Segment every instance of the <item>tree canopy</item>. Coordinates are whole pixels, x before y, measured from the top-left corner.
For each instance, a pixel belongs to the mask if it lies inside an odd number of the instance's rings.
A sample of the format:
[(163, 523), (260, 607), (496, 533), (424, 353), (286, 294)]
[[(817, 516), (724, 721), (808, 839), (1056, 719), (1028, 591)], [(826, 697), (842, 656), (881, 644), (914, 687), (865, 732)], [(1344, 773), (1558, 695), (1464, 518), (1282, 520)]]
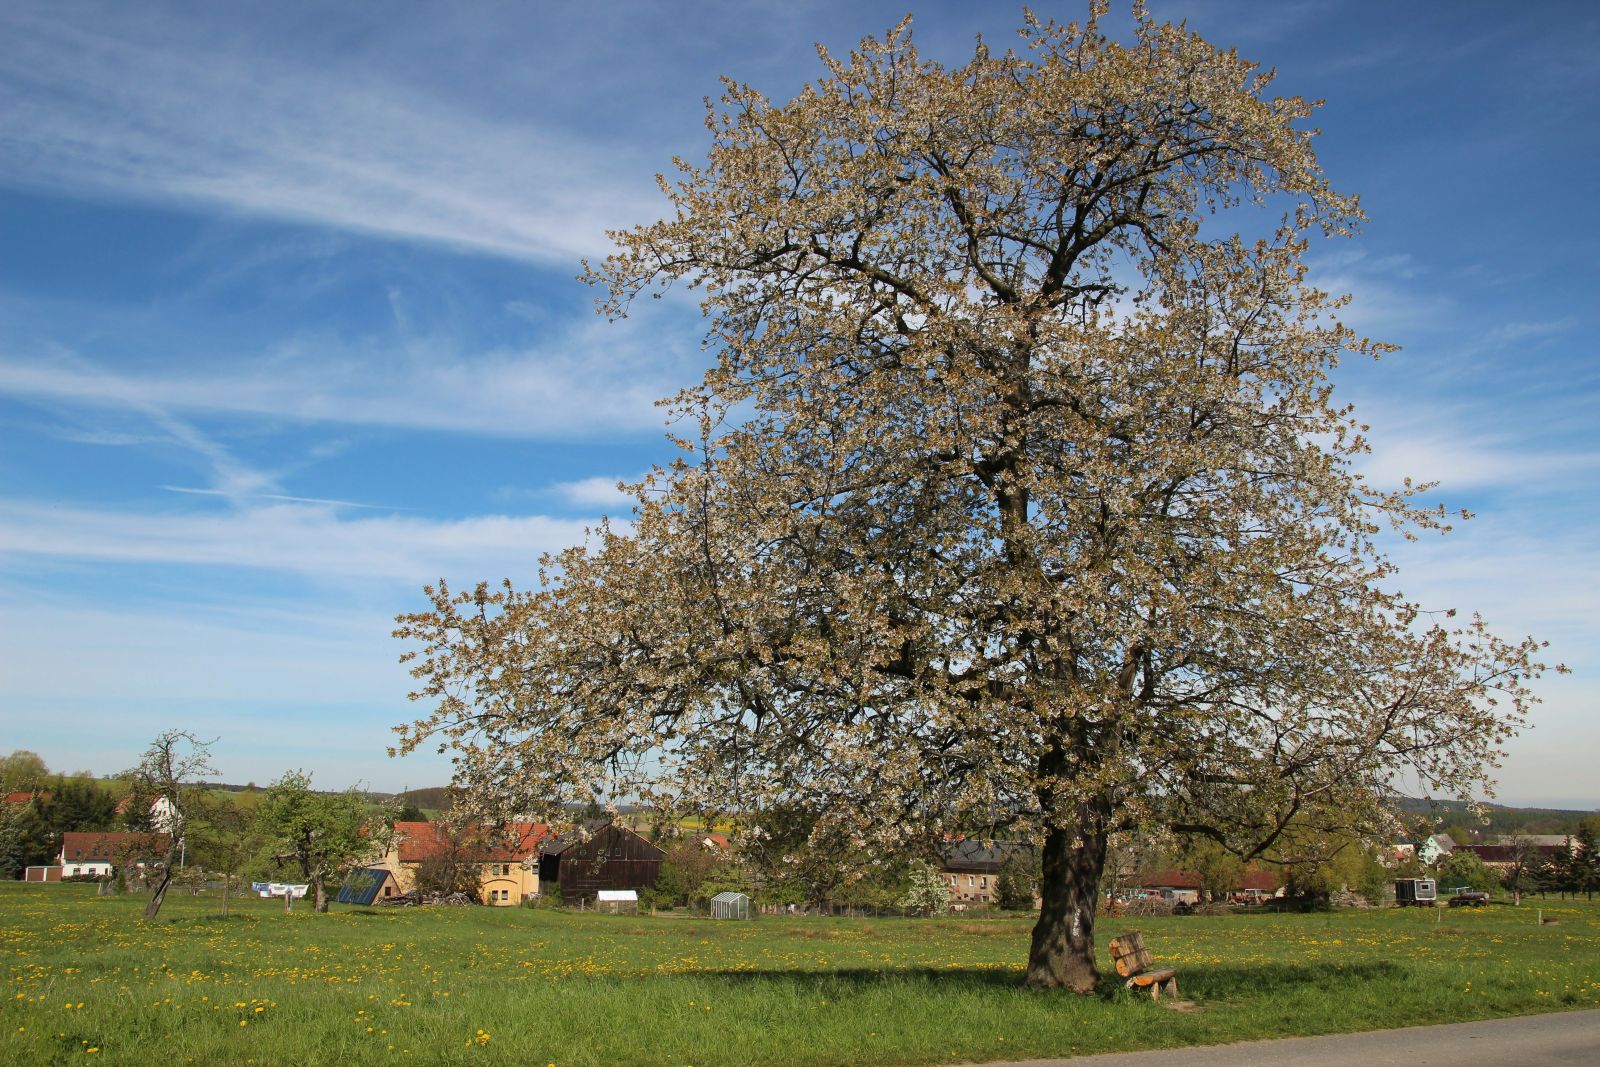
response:
[(328, 887), (365, 859), (383, 855), (393, 837), (393, 811), (354, 787), (340, 792), (326, 793), (313, 791), (310, 775), (295, 771), (286, 773), (268, 787), (255, 816), (255, 828), (278, 863), (293, 863), (311, 887), (316, 912), (329, 911)]
[(665, 220), (615, 233), (616, 254), (585, 270), (609, 316), (680, 281), (700, 292), (716, 366), (675, 400), (683, 456), (639, 485), (633, 519), (546, 561), (537, 589), (430, 587), (431, 609), (399, 619), (430, 715), (401, 729), (401, 751), (434, 739), (454, 745), (464, 803), (487, 815), (593, 795), (733, 813), (758, 837), (765, 809), (814, 811), (814, 838), (891, 849), (979, 828), (1038, 841), (1043, 902), (1026, 975), (1030, 985), (1092, 988), (1094, 907), (1110, 832), (1154, 823), (1208, 837), (1241, 856), (1271, 856), (1288, 826), (1374, 825), (1398, 774), (1450, 795), (1470, 795), (1527, 712), (1538, 647), (1423, 608), (1398, 592), (1380, 537), (1445, 529), (1445, 512), (1362, 479), (1363, 427), (1333, 396), (1328, 373), (1342, 357), (1385, 351), (1339, 322), (1340, 300), (1311, 286), (1303, 259), (1311, 242), (1351, 234), (1361, 213), (1318, 169), (1306, 100), (1268, 95), (1271, 75), (1189, 32), (1137, 13), (1131, 42), (1108, 37), (1098, 2), (1083, 26), (1027, 19), (1018, 53), (979, 45), (968, 63), (951, 69), (918, 55), (907, 22), (841, 58), (820, 49), (824, 75), (786, 104), (731, 81), (708, 115), (709, 158), (660, 181), (671, 208)]

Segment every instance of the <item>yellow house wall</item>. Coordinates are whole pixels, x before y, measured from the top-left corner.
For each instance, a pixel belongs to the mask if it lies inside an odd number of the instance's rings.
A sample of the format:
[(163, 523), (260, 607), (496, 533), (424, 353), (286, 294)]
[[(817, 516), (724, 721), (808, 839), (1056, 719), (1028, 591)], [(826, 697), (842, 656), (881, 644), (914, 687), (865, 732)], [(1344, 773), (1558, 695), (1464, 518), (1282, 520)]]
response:
[[(480, 876), (480, 897), (484, 903), (500, 906), (514, 906), (520, 904), (525, 896), (537, 894), (539, 890), (539, 877), (537, 869), (530, 870), (521, 862), (482, 864)], [(494, 900), (494, 891), (504, 891), (506, 899)]]
[[(514, 906), (520, 904), (524, 897), (539, 893), (539, 878), (536, 861), (528, 868), (518, 861), (479, 864), (479, 896), (484, 903), (502, 906)], [(391, 847), (378, 865), (386, 868), (393, 874), (401, 894), (415, 889), (418, 864), (399, 861), (397, 849)], [(507, 899), (495, 900), (491, 891), (506, 891)]]

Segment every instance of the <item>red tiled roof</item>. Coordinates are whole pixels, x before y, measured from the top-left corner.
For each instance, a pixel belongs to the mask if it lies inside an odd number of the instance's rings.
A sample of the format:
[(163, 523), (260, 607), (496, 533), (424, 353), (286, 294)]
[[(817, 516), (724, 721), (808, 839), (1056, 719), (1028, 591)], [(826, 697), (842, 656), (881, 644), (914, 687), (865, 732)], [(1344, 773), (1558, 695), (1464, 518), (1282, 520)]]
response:
[(1169, 869), (1154, 872), (1140, 881), (1141, 888), (1199, 889), (1201, 885), (1201, 878), (1198, 872), (1187, 870)]
[[(1203, 877), (1194, 870), (1169, 869), (1156, 872), (1140, 881), (1141, 888), (1201, 889)], [(1263, 870), (1247, 870), (1230, 890), (1254, 889), (1272, 891), (1278, 887), (1278, 878), (1275, 872)]]
[(91, 832), (64, 832), (60, 856), (64, 863), (104, 862), (117, 863), (124, 862), (129, 853), (136, 851), (147, 852), (162, 852), (167, 848), (171, 837), (164, 833), (116, 832)]
[(1263, 890), (1270, 892), (1277, 890), (1279, 885), (1279, 877), (1276, 872), (1268, 870), (1251, 870), (1245, 872), (1236, 888), (1240, 890), (1251, 889)]
[(53, 798), (53, 793), (46, 791), (19, 791), (7, 793), (3, 801), (9, 805), (25, 805), (37, 798), (41, 802), (47, 802)]
[[(540, 843), (552, 834), (546, 823), (511, 823), (499, 834), (478, 836), (470, 831), (460, 839), (464, 849), (473, 859), (485, 862), (511, 862), (524, 860), (537, 854)], [(452, 842), (442, 825), (428, 822), (395, 822), (399, 862), (419, 862), (446, 852), (452, 847)]]

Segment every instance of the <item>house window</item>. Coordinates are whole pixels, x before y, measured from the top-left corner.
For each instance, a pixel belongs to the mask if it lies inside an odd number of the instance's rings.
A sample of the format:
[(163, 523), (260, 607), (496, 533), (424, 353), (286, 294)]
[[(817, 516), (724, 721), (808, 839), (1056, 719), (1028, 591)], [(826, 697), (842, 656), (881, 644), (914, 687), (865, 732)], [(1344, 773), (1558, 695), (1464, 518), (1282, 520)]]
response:
[(975, 886), (975, 876), (970, 874), (968, 876), (968, 884), (969, 888)]
[(980, 879), (980, 886), (983, 888), (987, 888), (987, 876), (982, 876)]
[(955, 888), (958, 884), (958, 876), (952, 873), (949, 877), (951, 887)]
[(387, 897), (391, 896), (393, 891), (393, 887), (385, 884), (383, 891), (383, 895)]

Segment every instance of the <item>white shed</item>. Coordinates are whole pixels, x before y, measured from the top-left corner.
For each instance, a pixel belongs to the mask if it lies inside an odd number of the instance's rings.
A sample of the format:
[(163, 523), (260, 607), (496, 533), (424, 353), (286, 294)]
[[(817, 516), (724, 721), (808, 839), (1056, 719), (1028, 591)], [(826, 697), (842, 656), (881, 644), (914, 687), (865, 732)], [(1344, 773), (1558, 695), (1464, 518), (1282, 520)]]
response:
[(746, 894), (730, 891), (715, 894), (711, 901), (711, 914), (714, 919), (748, 919), (752, 918), (750, 898)]

